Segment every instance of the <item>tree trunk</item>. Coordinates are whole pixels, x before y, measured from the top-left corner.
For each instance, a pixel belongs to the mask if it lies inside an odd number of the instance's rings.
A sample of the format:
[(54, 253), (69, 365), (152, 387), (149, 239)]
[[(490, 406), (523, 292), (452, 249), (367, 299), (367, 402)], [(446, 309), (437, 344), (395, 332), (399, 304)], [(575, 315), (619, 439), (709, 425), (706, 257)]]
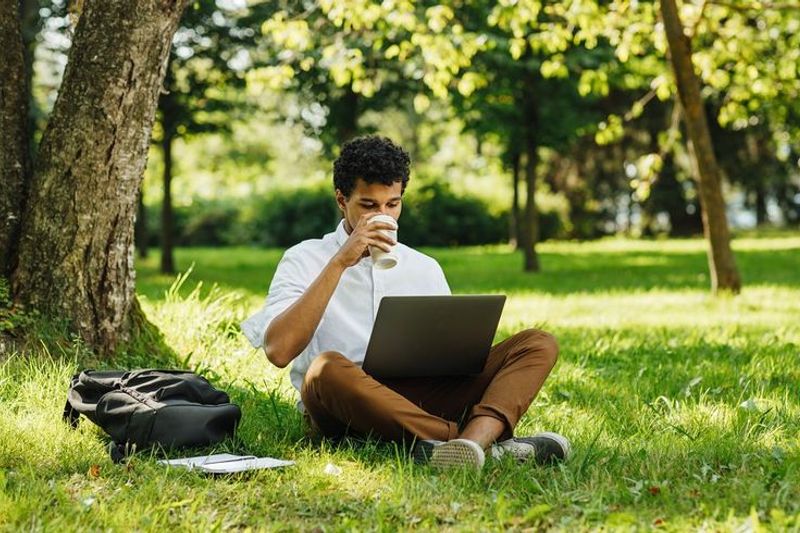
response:
[(21, 29), (25, 52), (26, 72), (27, 80), (28, 116), (28, 126), (29, 145), (33, 151), (35, 144), (37, 130), (36, 117), (39, 112), (36, 100), (33, 96), (33, 88), (34, 62), (37, 43), (37, 39), (42, 27), (42, 20), (39, 14), (40, 4), (40, 0), (21, 0)]
[(520, 238), (521, 228), (519, 202), (519, 179), (521, 158), (521, 154), (516, 151), (512, 154), (512, 189), (513, 193), (512, 202), (509, 225), (509, 242), (516, 250), (520, 250)]
[(535, 202), (536, 180), (536, 172), (538, 164), (538, 113), (535, 90), (534, 75), (529, 73), (523, 98), (524, 126), (524, 139), (525, 163), (526, 201), (523, 222), (520, 235), (524, 256), (524, 272), (540, 272), (539, 258), (535, 247), (539, 237), (538, 216)]
[(629, 191), (626, 195), (627, 200), (626, 221), (625, 235), (628, 237), (633, 237), (633, 229), (634, 209), (636, 205), (635, 196), (634, 191)]
[(140, 187), (137, 203), (137, 214), (134, 229), (134, 240), (137, 250), (137, 254), (140, 259), (146, 259), (148, 256), (149, 237), (147, 227), (147, 215), (143, 199), (143, 192)]
[(0, 47), (3, 51), (3, 58), (0, 63), (0, 181), (3, 185), (0, 189), (0, 276), (8, 277), (13, 269), (19, 243), (22, 215), (24, 211), (30, 176), (31, 162), (28, 129), (28, 101), (29, 93), (24, 44), (22, 39), (19, 4), (17, 1), (5, 1), (0, 6)]
[(81, 336), (89, 346), (102, 354), (109, 354), (129, 339), (142, 319), (134, 296), (133, 225), (139, 188), (142, 180), (159, 90), (163, 79), (167, 55), (186, 0), (165, 1), (143, 0), (133, 10), (131, 3), (120, 0), (86, 0), (76, 28), (62, 85), (49, 122), (42, 139), (23, 226), (18, 264), (12, 276), (12, 291), (17, 299), (52, 316), (64, 318)]
[(165, 124), (162, 141), (163, 167), (163, 196), (161, 218), (161, 272), (167, 274), (172, 274), (175, 272), (173, 247), (174, 223), (171, 193), (172, 169), (172, 162), (173, 164), (172, 152), (173, 138), (170, 126)]
[(420, 141), (420, 127), (423, 121), (421, 116), (414, 111), (413, 104), (411, 107), (411, 111), (407, 113), (410, 121), (410, 139), (408, 149), (412, 163), (418, 160), (421, 152)]
[(755, 186), (754, 192), (755, 194), (755, 207), (756, 223), (758, 227), (766, 224), (769, 222), (767, 208), (767, 195), (765, 185), (759, 181)]
[(758, 140), (753, 133), (745, 133), (745, 143), (748, 160), (750, 167), (754, 173), (752, 177), (755, 181), (752, 190), (754, 196), (754, 200), (753, 204), (755, 209), (756, 225), (760, 226), (768, 223), (767, 202), (767, 188), (765, 182), (765, 176), (759, 170), (761, 159), (761, 151)]
[[(538, 165), (538, 160), (537, 147), (535, 142), (528, 142), (526, 148), (526, 163), (525, 167), (526, 189), (526, 201), (524, 213), (524, 220), (522, 230), (522, 244), (524, 252), (524, 270), (527, 272), (536, 272), (540, 271), (540, 266), (537, 252), (535, 247), (538, 240), (539, 233), (538, 222), (538, 215), (535, 203), (536, 173), (536, 169)], [(536, 134), (528, 134), (532, 136)]]
[(339, 110), (338, 117), (333, 117), (337, 119), (336, 130), (337, 140), (340, 146), (355, 137), (358, 131), (358, 120), (360, 115), (359, 102), (359, 94), (355, 92), (348, 86), (345, 90), (345, 92), (338, 104)]
[(741, 290), (741, 280), (730, 245), (730, 236), (726, 216), (724, 199), (722, 195), (719, 169), (714, 153), (700, 90), (700, 83), (693, 68), (690, 42), (686, 35), (674, 0), (661, 0), (661, 11), (677, 86), (697, 173), (698, 188), (700, 195), (704, 232), (709, 244), (708, 256), (710, 271), (712, 291), (727, 290), (737, 293)]

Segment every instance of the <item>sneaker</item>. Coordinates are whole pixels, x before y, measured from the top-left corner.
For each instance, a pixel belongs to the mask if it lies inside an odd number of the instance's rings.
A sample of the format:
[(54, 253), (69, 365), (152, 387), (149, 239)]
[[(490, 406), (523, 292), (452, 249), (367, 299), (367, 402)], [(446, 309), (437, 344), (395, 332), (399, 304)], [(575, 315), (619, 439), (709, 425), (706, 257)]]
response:
[(566, 460), (571, 452), (571, 446), (569, 440), (563, 436), (552, 432), (542, 432), (529, 437), (516, 437), (494, 444), (491, 449), (491, 456), (496, 460), (508, 455), (521, 462), (532, 460), (539, 464), (548, 464)]
[(412, 456), (415, 462), (429, 464), (436, 468), (469, 467), (479, 471), (483, 466), (485, 461), (485, 455), (483, 450), (476, 442), (465, 439), (454, 439), (449, 441), (421, 440), (416, 442), (412, 451)]
[(411, 455), (414, 462), (418, 464), (429, 464), (432, 454), (434, 448), (445, 441), (433, 440), (424, 440), (420, 439), (415, 441), (414, 445), (411, 451)]

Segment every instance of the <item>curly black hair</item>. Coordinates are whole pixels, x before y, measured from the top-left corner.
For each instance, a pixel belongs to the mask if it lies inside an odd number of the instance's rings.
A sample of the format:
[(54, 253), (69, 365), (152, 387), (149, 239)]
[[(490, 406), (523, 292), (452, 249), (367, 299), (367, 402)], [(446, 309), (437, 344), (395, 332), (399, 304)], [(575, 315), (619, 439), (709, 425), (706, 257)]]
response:
[(377, 136), (364, 136), (350, 140), (342, 146), (341, 153), (334, 163), (333, 168), (333, 178), (334, 188), (340, 190), (345, 197), (349, 197), (355, 187), (356, 180), (360, 178), (367, 183), (380, 183), (390, 186), (396, 182), (401, 182), (402, 186), (401, 191), (404, 191), (409, 180), (409, 172), (410, 158), (407, 152), (388, 138)]

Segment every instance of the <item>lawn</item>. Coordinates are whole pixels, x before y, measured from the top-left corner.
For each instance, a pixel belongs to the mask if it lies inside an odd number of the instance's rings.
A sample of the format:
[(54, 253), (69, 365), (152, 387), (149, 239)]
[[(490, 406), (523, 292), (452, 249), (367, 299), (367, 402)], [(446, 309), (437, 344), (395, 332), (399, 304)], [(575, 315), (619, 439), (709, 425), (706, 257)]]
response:
[[(216, 449), (295, 459), (296, 467), (218, 479), (159, 467), (153, 454), (140, 455), (123, 467), (109, 462), (102, 435), (88, 423), (73, 432), (59, 422), (69, 375), (93, 361), (78, 341), (56, 347), (46, 342), (31, 353), (15, 354), (0, 364), (0, 526), (9, 530), (218, 530), (222, 529), (357, 530), (633, 529), (739, 531), (800, 529), (800, 234), (741, 238), (733, 243), (746, 286), (740, 296), (710, 296), (704, 245), (700, 240), (636, 241), (612, 239), (589, 243), (547, 243), (541, 246), (542, 274), (522, 274), (520, 257), (505, 247), (425, 250), (440, 261), (455, 293), (503, 292), (509, 295), (497, 339), (532, 325), (552, 331), (560, 341), (561, 357), (553, 373), (520, 425), (518, 434), (553, 429), (573, 441), (574, 457), (556, 468), (491, 461), (482, 472), (438, 472), (410, 463), (398, 447), (372, 442), (317, 443), (306, 440), (286, 371), (270, 368), (263, 355), (250, 348), (238, 330), (238, 322), (261, 304), (281, 251), (241, 249), (180, 249), (176, 257), (180, 268), (193, 270), (179, 282), (156, 273), (157, 255), (138, 262), (138, 289), (147, 315), (160, 327), (175, 354), (155, 357), (136, 349), (107, 364), (119, 367), (170, 365), (198, 369), (229, 392), (245, 413), (238, 437)], [(329, 474), (328, 463), (341, 469), (338, 475)]]

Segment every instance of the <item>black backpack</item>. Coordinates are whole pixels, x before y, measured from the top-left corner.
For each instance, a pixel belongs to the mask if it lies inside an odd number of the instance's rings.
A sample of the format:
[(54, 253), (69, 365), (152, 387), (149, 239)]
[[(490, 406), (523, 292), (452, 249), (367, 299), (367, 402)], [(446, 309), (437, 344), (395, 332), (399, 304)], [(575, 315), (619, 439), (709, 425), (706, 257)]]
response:
[(77, 427), (79, 415), (83, 414), (110, 435), (113, 441), (109, 448), (113, 461), (119, 461), (132, 450), (154, 445), (171, 448), (214, 444), (233, 434), (241, 416), (239, 406), (230, 403), (228, 394), (215, 388), (203, 377), (191, 372), (175, 370), (144, 369), (132, 371), (83, 371), (72, 378), (63, 417), (73, 427)]

